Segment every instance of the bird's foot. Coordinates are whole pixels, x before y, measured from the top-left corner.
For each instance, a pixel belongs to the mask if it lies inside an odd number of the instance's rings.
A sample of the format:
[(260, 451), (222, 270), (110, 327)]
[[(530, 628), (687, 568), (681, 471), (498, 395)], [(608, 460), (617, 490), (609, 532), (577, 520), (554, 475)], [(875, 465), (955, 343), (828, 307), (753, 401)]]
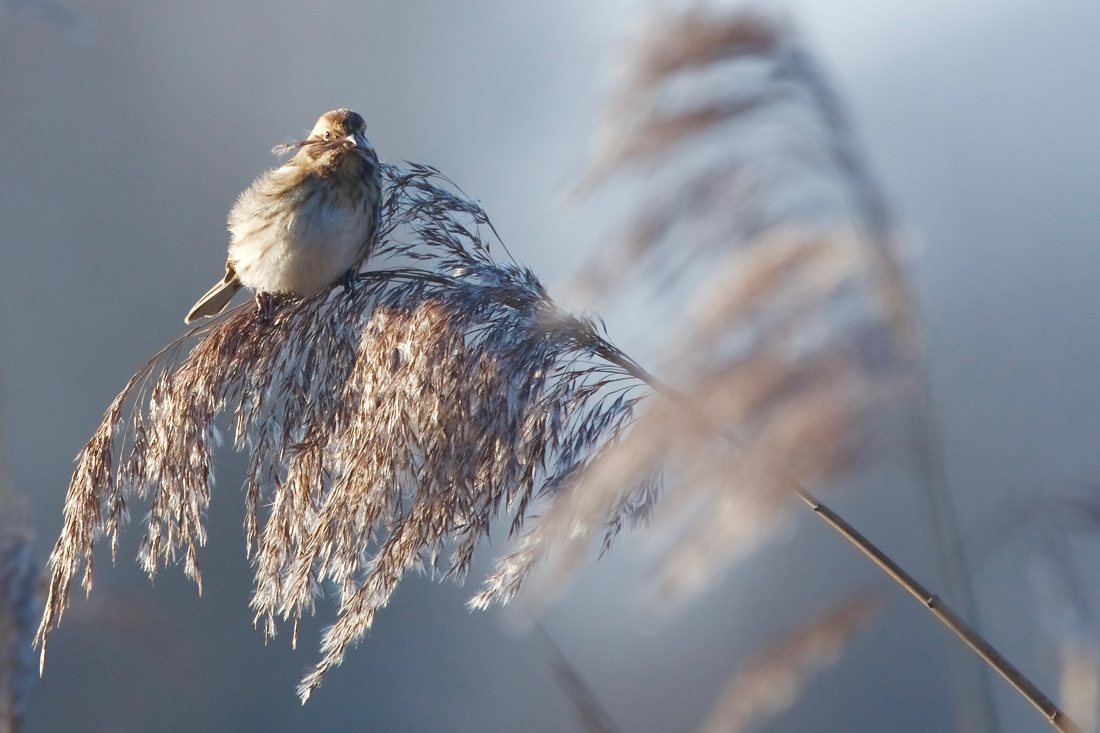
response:
[(345, 293), (350, 294), (354, 294), (356, 287), (358, 273), (356, 268), (349, 268), (341, 277), (339, 282), (343, 288)]
[(257, 313), (259, 318), (264, 322), (270, 322), (275, 312), (275, 304), (273, 296), (270, 293), (262, 291), (257, 291), (255, 295), (255, 299), (257, 306)]

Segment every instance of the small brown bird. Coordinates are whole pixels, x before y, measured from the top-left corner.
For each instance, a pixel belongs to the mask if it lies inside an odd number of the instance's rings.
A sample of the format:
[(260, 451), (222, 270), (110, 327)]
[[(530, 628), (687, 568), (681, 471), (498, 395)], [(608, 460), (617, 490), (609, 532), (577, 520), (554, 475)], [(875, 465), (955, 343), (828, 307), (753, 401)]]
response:
[(379, 214), (382, 182), (378, 157), (365, 136), (366, 125), (360, 114), (342, 109), (323, 114), (306, 140), (277, 148), (276, 152), (300, 148), (284, 166), (264, 173), (240, 196), (229, 215), (228, 224), (231, 235), (225, 277), (196, 303), (185, 319), (187, 323), (220, 313), (242, 286), (255, 290), (259, 307), (264, 310), (268, 302), (267, 293), (287, 293), (309, 298), (348, 275), (370, 255)]

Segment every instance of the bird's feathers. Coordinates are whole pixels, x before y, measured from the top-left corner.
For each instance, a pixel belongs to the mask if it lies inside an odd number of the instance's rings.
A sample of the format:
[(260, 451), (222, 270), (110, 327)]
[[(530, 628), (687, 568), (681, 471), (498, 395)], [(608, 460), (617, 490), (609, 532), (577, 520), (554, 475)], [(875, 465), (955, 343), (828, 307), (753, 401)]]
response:
[(330, 285), (366, 256), (375, 224), (375, 202), (380, 196), (377, 167), (350, 153), (338, 170), (322, 172), (289, 165), (265, 174), (242, 194), (229, 216), (230, 239), (229, 258), (244, 286), (260, 291), (292, 293), (304, 297), (311, 297)]

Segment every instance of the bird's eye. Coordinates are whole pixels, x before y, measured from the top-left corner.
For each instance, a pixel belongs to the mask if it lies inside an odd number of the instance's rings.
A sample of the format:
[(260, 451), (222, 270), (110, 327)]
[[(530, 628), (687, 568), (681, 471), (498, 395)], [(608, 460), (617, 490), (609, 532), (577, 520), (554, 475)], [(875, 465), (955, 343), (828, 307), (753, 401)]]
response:
[(331, 132), (327, 130), (326, 130), (323, 135), (323, 139), (328, 142), (331, 138)]

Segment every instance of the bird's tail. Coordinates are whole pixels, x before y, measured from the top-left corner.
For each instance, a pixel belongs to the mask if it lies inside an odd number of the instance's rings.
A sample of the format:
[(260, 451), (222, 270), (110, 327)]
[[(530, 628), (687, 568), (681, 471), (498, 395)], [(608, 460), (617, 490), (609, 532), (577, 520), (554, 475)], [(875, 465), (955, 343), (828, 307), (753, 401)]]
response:
[(202, 317), (213, 316), (221, 312), (243, 285), (232, 268), (228, 268), (223, 280), (217, 284), (198, 300), (187, 315), (184, 321), (188, 324)]

